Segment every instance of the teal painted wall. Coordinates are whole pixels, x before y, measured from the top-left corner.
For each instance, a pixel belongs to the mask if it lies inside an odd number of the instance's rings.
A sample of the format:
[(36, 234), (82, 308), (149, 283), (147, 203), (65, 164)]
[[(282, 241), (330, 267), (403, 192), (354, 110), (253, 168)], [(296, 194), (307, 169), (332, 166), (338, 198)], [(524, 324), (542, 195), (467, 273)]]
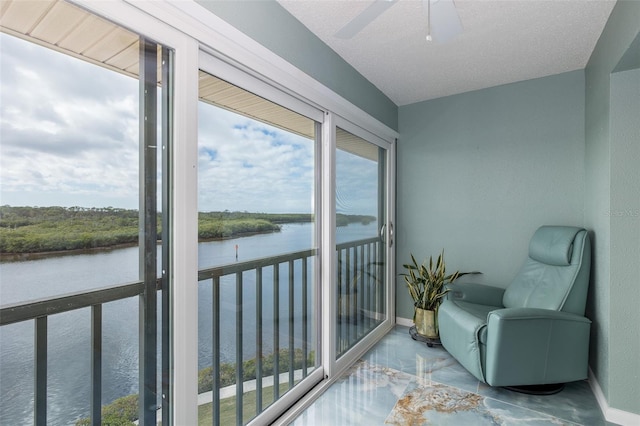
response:
[(609, 359), (611, 364), (609, 382), (609, 404), (623, 410), (640, 414), (640, 339), (640, 125), (640, 69), (627, 71), (612, 74), (611, 81), (611, 208), (608, 212), (611, 233), (610, 258), (610, 325), (610, 348), (617, 348), (609, 352)]
[[(549, 77), (501, 86), (400, 107), (397, 179), (397, 265), (408, 262), (410, 252), (420, 260), (445, 248), (447, 266), (452, 270), (479, 270), (484, 274), (475, 281), (506, 287), (526, 258), (529, 240), (536, 229), (543, 224), (583, 225), (584, 169), (584, 71), (577, 71)], [(412, 318), (413, 308), (402, 279), (397, 279), (397, 316)]]
[(633, 70), (612, 75), (615, 69), (626, 69), (633, 63), (634, 51), (640, 29), (640, 1), (618, 1), (585, 69), (586, 88), (585, 167), (585, 223), (594, 233), (594, 264), (590, 289), (588, 313), (593, 322), (591, 340), (590, 365), (610, 407), (640, 415), (640, 391), (637, 326), (640, 322), (640, 302), (638, 266), (640, 259), (633, 255), (638, 252), (640, 218), (635, 216), (634, 206), (637, 205), (639, 184), (637, 149), (640, 139), (633, 139), (633, 125), (637, 125), (640, 112), (632, 99), (636, 76)]
[(398, 130), (398, 107), (376, 87), (366, 79), (275, 1), (271, 0), (228, 1), (214, 0), (195, 0), (201, 5), (209, 10), (264, 46), (375, 118), (394, 130)]

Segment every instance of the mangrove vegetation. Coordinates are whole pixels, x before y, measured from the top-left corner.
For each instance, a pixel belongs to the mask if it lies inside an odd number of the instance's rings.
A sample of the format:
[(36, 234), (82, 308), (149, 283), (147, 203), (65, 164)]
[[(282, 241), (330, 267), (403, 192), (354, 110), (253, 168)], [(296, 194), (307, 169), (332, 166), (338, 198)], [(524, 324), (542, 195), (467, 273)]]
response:
[[(27, 254), (108, 248), (124, 245), (137, 245), (139, 236), (139, 214), (137, 210), (108, 207), (102, 208), (68, 207), (16, 207), (5, 205), (0, 207), (0, 254), (5, 255)], [(279, 232), (282, 224), (311, 222), (314, 216), (310, 214), (281, 214), (238, 212), (222, 211), (224, 212), (199, 212), (198, 233), (200, 241), (232, 238), (259, 233)], [(345, 226), (351, 223), (360, 223), (367, 224), (376, 220), (371, 216), (338, 214), (336, 218), (337, 226)], [(161, 213), (158, 218), (158, 239), (161, 239)]]

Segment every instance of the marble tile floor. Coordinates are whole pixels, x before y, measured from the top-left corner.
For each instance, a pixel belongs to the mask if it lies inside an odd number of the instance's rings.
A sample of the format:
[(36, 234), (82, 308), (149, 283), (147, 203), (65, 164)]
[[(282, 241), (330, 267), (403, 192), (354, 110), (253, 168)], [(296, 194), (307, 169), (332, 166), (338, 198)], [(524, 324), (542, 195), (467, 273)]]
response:
[(429, 425), (583, 425), (588, 426), (607, 425), (588, 383), (584, 381), (567, 384), (560, 393), (548, 396), (531, 396), (499, 388), (493, 388), (479, 381), (469, 373), (442, 348), (436, 346), (429, 348), (425, 344), (411, 339), (408, 327), (396, 326), (293, 422), (292, 426), (312, 426), (401, 425), (406, 426)]

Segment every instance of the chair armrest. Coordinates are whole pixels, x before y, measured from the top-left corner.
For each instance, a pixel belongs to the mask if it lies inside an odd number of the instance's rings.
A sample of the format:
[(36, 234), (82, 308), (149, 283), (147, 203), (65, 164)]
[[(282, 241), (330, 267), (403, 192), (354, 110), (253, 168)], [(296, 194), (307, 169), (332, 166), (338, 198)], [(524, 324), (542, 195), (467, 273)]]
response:
[(495, 320), (501, 321), (520, 320), (546, 320), (569, 321), (575, 321), (590, 324), (591, 322), (588, 318), (576, 314), (546, 309), (530, 308), (506, 308), (495, 310), (489, 313), (488, 322), (493, 315)]
[(590, 326), (591, 322), (588, 318), (575, 314), (535, 308), (506, 308), (489, 312), (487, 320), (485, 380), (492, 386), (509, 386), (562, 383), (579, 380), (586, 378), (588, 369), (588, 349)]
[(497, 287), (471, 283), (459, 284), (452, 283), (454, 284), (447, 284), (447, 286), (450, 290), (446, 297), (449, 299), (491, 306), (503, 306), (502, 299), (505, 289)]

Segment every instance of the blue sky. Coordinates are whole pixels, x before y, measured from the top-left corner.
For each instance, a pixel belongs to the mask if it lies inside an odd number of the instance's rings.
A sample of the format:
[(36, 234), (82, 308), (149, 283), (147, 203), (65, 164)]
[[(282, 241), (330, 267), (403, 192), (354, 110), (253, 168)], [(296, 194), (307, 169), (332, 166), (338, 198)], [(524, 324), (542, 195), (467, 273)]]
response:
[[(137, 80), (67, 56), (4, 34), (0, 35), (0, 204), (38, 206), (68, 206), (138, 208), (138, 84)], [(313, 212), (314, 158), (314, 141), (201, 102), (198, 113), (199, 129), (199, 211), (223, 210), (261, 212)], [(353, 214), (375, 214), (377, 167), (374, 162), (338, 151), (338, 212)]]

